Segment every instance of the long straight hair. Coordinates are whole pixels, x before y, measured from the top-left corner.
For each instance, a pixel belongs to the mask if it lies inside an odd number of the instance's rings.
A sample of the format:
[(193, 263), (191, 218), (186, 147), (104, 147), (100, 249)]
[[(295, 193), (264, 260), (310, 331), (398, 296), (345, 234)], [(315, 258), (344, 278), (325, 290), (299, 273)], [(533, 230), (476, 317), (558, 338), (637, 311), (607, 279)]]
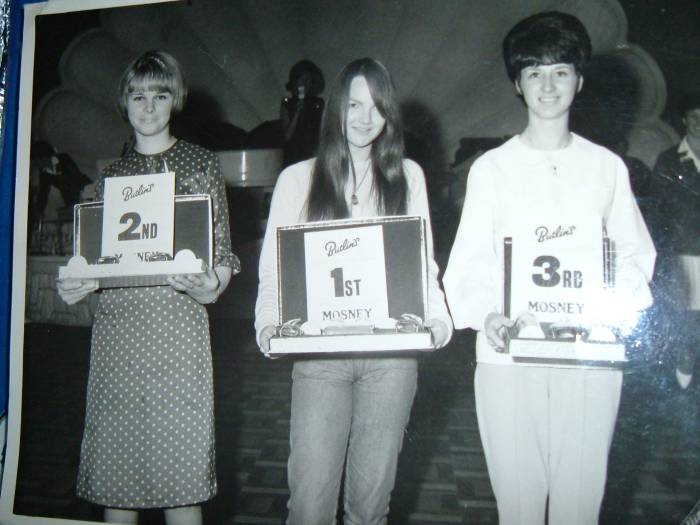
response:
[(352, 161), (346, 135), (346, 125), (351, 81), (357, 77), (364, 77), (369, 87), (370, 93), (378, 111), (385, 120), (384, 128), (371, 146), (372, 191), (377, 210), (380, 215), (402, 215), (406, 213), (407, 201), (407, 184), (403, 169), (404, 142), (400, 114), (393, 82), (387, 69), (379, 62), (371, 58), (363, 58), (351, 62), (341, 70), (332, 87), (322, 120), (318, 152), (311, 176), (311, 183), (306, 204), (307, 221), (347, 218), (350, 214), (345, 196), (345, 190)]

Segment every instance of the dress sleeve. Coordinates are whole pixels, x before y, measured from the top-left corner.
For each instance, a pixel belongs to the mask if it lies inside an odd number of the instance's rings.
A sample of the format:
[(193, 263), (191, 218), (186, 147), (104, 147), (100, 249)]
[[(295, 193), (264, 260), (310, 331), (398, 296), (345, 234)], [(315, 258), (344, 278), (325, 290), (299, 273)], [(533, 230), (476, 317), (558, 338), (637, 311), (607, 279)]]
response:
[(483, 323), (488, 313), (501, 311), (501, 306), (498, 298), (500, 287), (498, 280), (499, 270), (502, 266), (495, 248), (495, 218), (494, 209), (498, 201), (495, 189), (491, 164), (482, 157), (475, 162), (469, 173), (465, 198), (459, 226), (454, 241), (443, 281), (448, 304), (456, 327), (483, 330)]
[(408, 180), (409, 191), (408, 208), (408, 215), (418, 215), (424, 219), (426, 226), (425, 230), (426, 235), (428, 266), (428, 309), (431, 320), (436, 319), (444, 322), (449, 330), (449, 339), (452, 333), (453, 324), (446, 305), (444, 294), (438, 282), (439, 268), (434, 257), (433, 237), (425, 179), (421, 168), (414, 161), (405, 161), (404, 166)]
[(104, 191), (105, 179), (108, 175), (109, 168), (104, 169), (98, 176), (97, 180), (95, 184), (95, 201), (104, 201)]
[(209, 183), (209, 191), (212, 201), (213, 222), (214, 234), (214, 266), (226, 266), (231, 267), (233, 276), (241, 271), (241, 267), (239, 259), (232, 251), (228, 206), (224, 182), (221, 173), (218, 157), (212, 154), (207, 166), (207, 176)]

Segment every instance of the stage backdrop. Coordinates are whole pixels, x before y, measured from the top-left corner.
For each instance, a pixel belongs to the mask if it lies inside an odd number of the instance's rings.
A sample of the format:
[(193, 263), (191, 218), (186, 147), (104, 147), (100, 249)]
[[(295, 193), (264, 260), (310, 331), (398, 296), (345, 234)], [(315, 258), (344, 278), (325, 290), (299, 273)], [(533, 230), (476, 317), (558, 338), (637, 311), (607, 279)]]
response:
[[(248, 132), (277, 118), (290, 67), (300, 59), (311, 59), (321, 68), (328, 86), (342, 66), (357, 57), (372, 56), (384, 62), (394, 76), (401, 98), (408, 131), (431, 155), (430, 163), (439, 167), (452, 161), (461, 137), (500, 137), (521, 131), (525, 122), (525, 112), (504, 71), (500, 45), (506, 32), (516, 21), (534, 12), (553, 8), (579, 15), (591, 34), (596, 55), (591, 80), (598, 68), (606, 77), (587, 81), (574, 113), (574, 128), (600, 142), (615, 146), (624, 137), (630, 144), (629, 153), (652, 165), (658, 152), (676, 139), (674, 130), (658, 121), (666, 100), (665, 82), (655, 62), (645, 51), (626, 40), (627, 24), (625, 13), (616, 0), (580, 0), (552, 1), (411, 0), (380, 2), (372, 0), (195, 0), (95, 11), (81, 32), (70, 14), (39, 17), (38, 28), (51, 34), (51, 26), (74, 29), (76, 35), (60, 54), (58, 83), (43, 94), (36, 89), (33, 136), (72, 156), (86, 175), (96, 177), (96, 160), (118, 156), (129, 131), (115, 109), (115, 88), (120, 72), (133, 57), (148, 49), (168, 50), (181, 61), (191, 87), (188, 116), (203, 127), (220, 122), (213, 134), (238, 138), (234, 130)], [(37, 64), (46, 58), (37, 46)]]

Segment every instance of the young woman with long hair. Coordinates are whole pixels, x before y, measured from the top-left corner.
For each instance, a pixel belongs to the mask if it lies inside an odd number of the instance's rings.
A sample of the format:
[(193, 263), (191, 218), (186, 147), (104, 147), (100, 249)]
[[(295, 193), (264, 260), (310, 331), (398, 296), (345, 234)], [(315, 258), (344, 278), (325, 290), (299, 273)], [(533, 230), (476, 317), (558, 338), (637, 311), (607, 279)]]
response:
[[(278, 319), (276, 266), (278, 257), (275, 235), (278, 226), (322, 220), (397, 215), (419, 215), (425, 219), (429, 258), (429, 309), (432, 319), (425, 321), (431, 328), (436, 349), (444, 346), (451, 336), (452, 324), (437, 280), (438, 268), (432, 256), (432, 240), (424, 175), (417, 164), (403, 157), (403, 140), (399, 107), (393, 83), (386, 68), (373, 58), (364, 58), (352, 62), (342, 69), (331, 90), (322, 123), (318, 156), (290, 166), (282, 172), (274, 192), (260, 262), (260, 280), (256, 311), (256, 331), (261, 350), (266, 354)], [(288, 523), (302, 525), (334, 523), (341, 480), (344, 471), (344, 507), (346, 523), (385, 523), (394, 482), (398, 457), (416, 389), (417, 361), (413, 355), (349, 357), (316, 356), (294, 362), (288, 473), (290, 491)]]

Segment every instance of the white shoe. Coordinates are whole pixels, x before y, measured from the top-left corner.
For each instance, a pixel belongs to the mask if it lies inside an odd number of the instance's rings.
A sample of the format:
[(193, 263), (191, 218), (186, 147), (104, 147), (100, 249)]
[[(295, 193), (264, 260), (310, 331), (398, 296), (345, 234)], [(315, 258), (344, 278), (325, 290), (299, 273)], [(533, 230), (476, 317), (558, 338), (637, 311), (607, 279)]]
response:
[(683, 390), (687, 389), (691, 382), (693, 377), (692, 373), (688, 374), (682, 373), (677, 367), (675, 373), (677, 381), (679, 385)]

